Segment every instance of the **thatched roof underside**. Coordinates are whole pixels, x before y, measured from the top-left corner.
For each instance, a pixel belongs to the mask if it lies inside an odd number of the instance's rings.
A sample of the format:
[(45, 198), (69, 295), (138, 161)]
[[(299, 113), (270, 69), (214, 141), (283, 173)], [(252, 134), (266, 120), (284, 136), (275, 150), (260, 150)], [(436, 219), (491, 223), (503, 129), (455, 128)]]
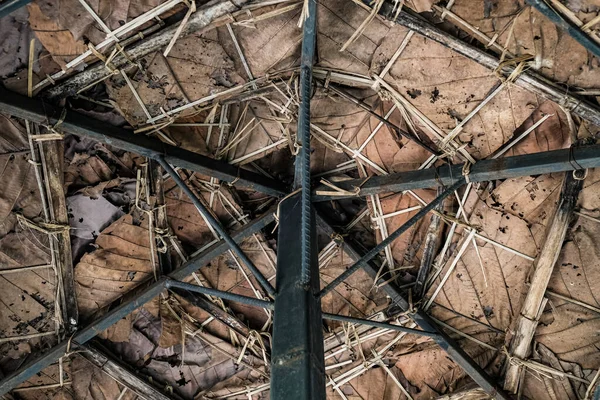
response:
[[(0, 20), (0, 74), (7, 89), (26, 94), (30, 82), (34, 94), (100, 120), (267, 175), (288, 185), (293, 180), (297, 117), (302, 1), (250, 2), (244, 10), (220, 17), (204, 28), (176, 39), (166, 57), (162, 47), (119, 69), (96, 57), (96, 48), (108, 36), (92, 14), (76, 0), (37, 1)], [(431, 154), (374, 117), (372, 111), (432, 145), (448, 144), (435, 165), (510, 156), (565, 148), (597, 141), (599, 128), (489, 69), (403, 27), (371, 15), (369, 7), (347, 0), (319, 0), (315, 95), (312, 99), (312, 174), (331, 182), (423, 168)], [(438, 240), (422, 299), (415, 293), (413, 307), (427, 310), (478, 364), (502, 383), (509, 348), (530, 282), (533, 266), (548, 233), (547, 228), (555, 212), (565, 173), (493, 181), (465, 187), (443, 204)], [(61, 174), (69, 224), (74, 288), (81, 327), (156, 278), (166, 258), (174, 269), (217, 237), (183, 192), (144, 157), (67, 134), (56, 172)], [(234, 303), (210, 300), (246, 325), (247, 336), (228, 328), (189, 299), (166, 292), (101, 334), (93, 345), (105, 348), (146, 379), (184, 399), (266, 399), (269, 395), (269, 352), (273, 313)], [(26, 340), (0, 341), (0, 375), (9, 373), (60, 340), (66, 340), (60, 295), (64, 286), (56, 277), (57, 250), (46, 232), (31, 227), (53, 218), (44, 214), (44, 204), (61, 202), (39, 180), (30, 150), (46, 142), (29, 142), (25, 121), (0, 114), (0, 270), (42, 265), (51, 267), (0, 274), (0, 338), (46, 333)], [(520, 391), (523, 399), (584, 399), (600, 366), (600, 171), (589, 169), (550, 281)], [(524, 70), (534, 70), (598, 106), (600, 61), (524, 1), (458, 0), (447, 3), (430, 0), (400, 1), (446, 31)], [(378, 400), (437, 398), (474, 387), (470, 378), (429, 338), (326, 321), (327, 398)], [(436, 197), (436, 189), (428, 189), (328, 202), (328, 213), (344, 236), (370, 249)], [(135, 399), (134, 395), (75, 351), (20, 386), (12, 397), (30, 400)], [(274, 198), (181, 169), (180, 174), (228, 230), (236, 230), (277, 203)], [(323, 311), (414, 326), (409, 313), (401, 313), (366, 273), (359, 271), (323, 299)], [(422, 263), (427, 233), (436, 214), (429, 214), (379, 255), (381, 275), (408, 291), (412, 289)], [(225, 253), (188, 278), (189, 282), (254, 297), (268, 298), (234, 253)], [(161, 0), (95, 0), (86, 2), (111, 32), (162, 4)], [(274, 278), (278, 247), (275, 225), (245, 240), (241, 247), (265, 276)], [(341, 242), (321, 235), (319, 239), (321, 285), (327, 284), (352, 264)], [(79, 87), (81, 93), (59, 93), (60, 83), (104, 62), (107, 78)], [(598, 17), (600, 2), (568, 0), (563, 5), (584, 24)], [(166, 25), (176, 22), (190, 10), (184, 1), (159, 15)], [(336, 87), (369, 105), (371, 113), (339, 94)], [(85, 62), (67, 70), (67, 63), (94, 47)], [(124, 36), (132, 36), (159, 23), (154, 18)], [(46, 78), (62, 70), (69, 71), (58, 80)], [(469, 398), (488, 398), (479, 391), (472, 391)], [(100, 52), (110, 57), (113, 44)], [(194, 16), (205, 3), (196, 1)], [(184, 105), (207, 98), (193, 108)], [(34, 55), (29, 80), (29, 54)], [(513, 139), (526, 132), (523, 139), (511, 145)], [(143, 42), (151, 33), (135, 38)]]

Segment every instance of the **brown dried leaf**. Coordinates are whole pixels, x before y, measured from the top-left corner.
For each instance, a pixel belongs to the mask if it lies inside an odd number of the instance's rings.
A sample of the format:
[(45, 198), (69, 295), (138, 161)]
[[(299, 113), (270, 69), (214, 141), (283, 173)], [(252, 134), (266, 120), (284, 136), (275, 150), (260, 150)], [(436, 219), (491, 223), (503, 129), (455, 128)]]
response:
[[(361, 122), (365, 117), (365, 112), (360, 110), (353, 104), (345, 100), (330, 96), (330, 94), (319, 89), (311, 100), (311, 122), (326, 132), (335, 139), (339, 138), (340, 142), (345, 143), (349, 141), (354, 131), (359, 127)], [(315, 149), (311, 157), (311, 173), (315, 174), (328, 171), (334, 169), (337, 165), (350, 159), (341, 147), (331, 140), (321, 139), (321, 136), (313, 133), (313, 137), (311, 141), (311, 148)]]
[[(0, 275), (0, 289), (3, 294), (3, 300), (0, 304), (0, 337), (8, 337), (43, 332), (50, 332), (54, 330), (54, 313), (55, 283), (54, 274), (51, 268)], [(3, 269), (46, 264), (51, 260), (47, 249), (48, 243), (46, 235), (17, 229), (17, 231), (9, 234), (0, 239), (0, 263)], [(10, 359), (17, 359), (29, 353), (37, 351), (42, 344), (54, 340), (52, 336), (44, 338), (36, 338), (28, 341), (29, 346), (17, 346), (17, 342), (5, 343), (0, 346), (0, 353)]]
[[(343, 315), (356, 316), (364, 318), (373, 314), (388, 305), (388, 301), (383, 290), (377, 290), (374, 286), (372, 280), (365, 271), (359, 270), (347, 279), (333, 291), (322, 299), (322, 311), (330, 313)], [(337, 249), (334, 257), (325, 265), (320, 267), (321, 287), (324, 287), (348, 268), (354, 261), (344, 252)], [(328, 322), (328, 324), (335, 327), (340, 324)]]
[(33, 165), (28, 162), (28, 154), (24, 153), (10, 154), (0, 155), (0, 184), (3, 189), (0, 193), (0, 236), (6, 234), (14, 228), (16, 221), (14, 213), (19, 213), (29, 218), (36, 217), (41, 211), (41, 204), (38, 192), (38, 188)]
[[(544, 314), (536, 332), (536, 340), (549, 348), (562, 360), (576, 363), (585, 368), (596, 368), (600, 360), (598, 349), (599, 337), (595, 334), (600, 328), (600, 320), (595, 312), (575, 304), (570, 303), (560, 299), (549, 297), (553, 307)], [(597, 288), (600, 284), (600, 274), (597, 267), (600, 256), (600, 246), (596, 238), (600, 233), (600, 225), (596, 222), (579, 217), (570, 232), (561, 252), (548, 287), (552, 291), (595, 307), (600, 307), (600, 299)]]
[[(28, 14), (25, 8), (11, 12), (11, 13), (1, 19), (0, 26), (0, 54), (3, 54), (0, 58), (0, 77), (4, 77), (12, 75), (20, 69), (27, 67), (30, 42), (34, 35), (27, 22)], [(38, 55), (41, 48), (38, 41), (34, 55)]]
[(579, 201), (580, 208), (591, 211), (596, 211), (600, 210), (600, 169), (599, 168), (588, 170), (588, 176), (585, 180), (583, 189), (580, 194)]
[[(157, 347), (161, 333), (161, 320), (151, 316), (143, 310), (138, 316), (128, 342), (114, 344), (114, 349), (127, 363), (140, 366), (140, 373), (150, 376), (158, 381), (163, 382), (171, 386), (177, 394), (185, 398), (191, 398), (200, 393), (204, 393), (220, 382), (226, 381), (232, 377), (237, 377), (251, 384), (257, 380), (257, 374), (241, 365), (236, 365), (232, 359), (214, 347), (234, 356), (238, 355), (239, 349), (222, 340), (202, 331), (198, 331), (196, 337), (188, 336), (186, 340), (183, 361), (181, 346), (176, 346), (167, 348)], [(261, 365), (255, 357), (248, 355), (243, 359), (257, 368), (262, 369)]]
[(87, 47), (81, 39), (76, 39), (70, 31), (66, 29), (58, 22), (47, 16), (40, 8), (39, 3), (32, 3), (28, 5), (29, 13), (29, 22), (38, 39), (52, 56), (53, 59), (64, 69), (67, 62), (86, 51)]
[(105, 229), (98, 237), (96, 241), (97, 250), (84, 255), (74, 269), (75, 284), (80, 314), (84, 317), (88, 317), (96, 311), (106, 306), (152, 276), (153, 270), (151, 259), (147, 226), (147, 222), (143, 216), (138, 222), (130, 215), (125, 215)]
[[(216, 37), (215, 32), (209, 32), (205, 34), (195, 34), (178, 39), (166, 60), (159, 51), (144, 58), (143, 63), (147, 66), (144, 72), (140, 72), (130, 78), (134, 87), (151, 116), (156, 116), (162, 113), (161, 108), (167, 111), (180, 105), (191, 102), (234, 86), (243, 83), (243, 79), (235, 72), (233, 62), (227, 55)], [(134, 126), (142, 125), (148, 118), (137, 101), (131, 89), (126, 83), (121, 75), (116, 75), (107, 81), (107, 88), (109, 96), (116, 104), (128, 122)]]
[[(238, 265), (228, 253), (226, 253), (204, 267), (201, 272), (213, 288), (238, 294), (250, 297), (256, 297), (252, 288), (240, 270)], [(261, 234), (247, 239), (242, 242), (240, 247), (263, 275), (268, 279), (275, 276), (275, 263), (276, 257), (275, 253), (268, 245)], [(229, 307), (237, 314), (243, 315), (244, 319), (248, 321), (248, 326), (252, 328), (261, 328), (268, 319), (265, 311), (257, 308), (245, 305), (240, 303), (230, 302)], [(263, 294), (263, 292), (256, 280), (244, 264), (240, 262), (251, 282), (253, 287)], [(275, 280), (272, 279), (270, 284), (275, 285)]]
[(571, 139), (569, 133), (568, 123), (566, 120), (565, 112), (557, 105), (550, 101), (545, 101), (515, 130), (513, 136), (506, 141), (516, 138), (540, 120), (546, 115), (551, 115), (550, 117), (520, 141), (510, 150), (503, 155), (505, 156), (527, 154), (560, 149), (569, 147), (571, 144)]
[(369, 12), (351, 1), (335, 0), (319, 1), (317, 14), (318, 26), (317, 48), (318, 52), (318, 65), (324, 67), (367, 75), (371, 72), (372, 63), (374, 55), (384, 51), (388, 52), (387, 58), (391, 56), (398, 48), (380, 48), (380, 45), (391, 32), (398, 32), (397, 28), (392, 28), (381, 19), (376, 18), (366, 26), (363, 32), (344, 52), (339, 51), (346, 42), (369, 16)]
[[(59, 383), (59, 369), (58, 364), (56, 364), (46, 368), (39, 373), (35, 375), (27, 381), (18, 386), (23, 387), (44, 385), (55, 384)], [(73, 397), (68, 396), (64, 397), (58, 393), (61, 391), (68, 391), (68, 384), (63, 389), (43, 391), (45, 390), (32, 390), (19, 393), (19, 396), (25, 400), (54, 400), (55, 396), (59, 399), (64, 399), (73, 400)], [(71, 371), (70, 363), (68, 361), (64, 363), (64, 378), (69, 380), (69, 375)]]
[[(449, 277), (436, 299), (442, 305), (472, 318), (478, 319), (499, 329), (504, 330), (510, 326), (520, 312), (521, 296), (525, 288), (524, 283), (532, 266), (532, 262), (489, 243), (476, 240), (483, 265), (483, 271), (473, 244), (469, 244), (454, 271)], [(515, 192), (515, 183), (508, 179), (494, 190), (487, 201), (481, 201), (474, 205), (470, 220), (480, 234), (499, 243), (529, 256), (535, 256), (545, 234), (544, 221), (531, 217), (534, 213), (529, 213), (530, 220), (524, 219), (526, 209), (522, 214), (517, 206), (522, 203), (524, 208), (529, 203), (519, 201), (512, 204), (508, 201), (503, 204), (508, 208), (515, 204), (514, 214), (494, 208), (499, 204), (492, 199), (508, 197)], [(544, 199), (552, 198), (555, 188), (545, 192), (538, 190), (537, 195)], [(455, 257), (451, 254), (440, 276), (444, 276), (446, 269)], [(463, 232), (463, 237), (455, 245), (456, 251), (461, 246), (467, 233)], [(466, 324), (465, 328), (473, 324), (467, 320), (460, 322)], [(560, 183), (550, 179), (551, 184), (559, 185)], [(553, 202), (548, 200), (550, 210), (553, 206)], [(519, 181), (528, 184), (522, 177)], [(433, 293), (433, 287), (429, 294)]]
[[(92, 365), (86, 360), (79, 356), (72, 358), (72, 389), (76, 399), (95, 400), (118, 399), (123, 388), (121, 385), (107, 374), (98, 368)], [(129, 389), (121, 399), (131, 400), (136, 397)]]
[[(517, 55), (529, 54), (535, 57), (535, 63), (534, 68), (549, 78), (566, 84), (571, 87), (591, 88), (596, 87), (600, 74), (600, 66), (597, 58), (591, 56), (574, 38), (560, 30), (548, 19), (542, 15), (534, 7), (526, 7), (516, 20), (513, 37), (508, 46), (509, 51)], [(476, 27), (490, 38), (499, 33), (497, 41), (502, 47), (507, 45), (509, 30), (504, 28), (511, 25), (515, 13), (523, 7), (523, 2), (494, 2), (489, 10), (486, 6), (487, 0), (459, 0), (454, 4), (452, 11)]]
[[(525, 374), (525, 378), (523, 392), (528, 398), (544, 400), (547, 399), (555, 399), (576, 400), (583, 397), (577, 394), (576, 387), (580, 385), (585, 386), (580, 383), (570, 379), (556, 377), (558, 376), (549, 377), (541, 375), (535, 377), (535, 372)], [(534, 351), (535, 361), (539, 362), (557, 370), (573, 374), (583, 379), (581, 368), (576, 364), (569, 365), (559, 360), (554, 353), (542, 344), (538, 344)], [(582, 393), (585, 394), (585, 387)], [(562, 367), (566, 364), (566, 368)]]
[(6, 153), (22, 151), (28, 149), (29, 147), (27, 140), (27, 135), (25, 127), (16, 119), (0, 113), (0, 153)]
[[(244, 107), (238, 107), (235, 114), (232, 111), (230, 137), (225, 143), (231, 143), (236, 137), (233, 127), (238, 127), (238, 132), (246, 138), (241, 140), (226, 153), (228, 162), (238, 165), (243, 165), (264, 157), (268, 154), (288, 146), (288, 141), (283, 141), (285, 137), (279, 125), (272, 119), (277, 118), (285, 118), (286, 116), (270, 110), (267, 104), (261, 101), (251, 101), (245, 114), (238, 115)], [(287, 102), (279, 98), (280, 96), (276, 94), (270, 100), (282, 105)], [(283, 122), (281, 126), (289, 128), (295, 128), (295, 120), (288, 122)], [(281, 141), (276, 147), (271, 147), (267, 150), (259, 151), (277, 142)], [(241, 132), (246, 126), (247, 129)]]
[(65, 189), (74, 189), (85, 188), (86, 191), (90, 192), (89, 186), (99, 185), (98, 190), (104, 185), (110, 185), (114, 184), (113, 179), (120, 177), (135, 177), (134, 171), (137, 166), (143, 162), (145, 162), (145, 158), (131, 153), (113, 149), (98, 143), (94, 143), (91, 148), (84, 152), (80, 152), (76, 149), (65, 171)]
[[(443, 130), (450, 131), (485, 99), (498, 82), (493, 72), (470, 60), (440, 45), (415, 35), (385, 78), (399, 93)], [(485, 158), (504, 143), (531, 113), (531, 109), (537, 107), (538, 99), (530, 93), (514, 85), (508, 85), (465, 125), (459, 136), (460, 141), (469, 144), (466, 149), (476, 159)]]
[[(260, 77), (274, 70), (284, 69), (296, 64), (299, 56), (299, 49), (302, 31), (296, 26), (302, 9), (298, 6), (276, 16), (257, 21), (248, 26), (232, 26), (235, 36), (239, 43), (250, 70), (254, 77)], [(248, 77), (227, 27), (220, 27), (218, 31), (220, 40), (230, 57), (234, 60), (239, 75)], [(255, 11), (250, 12), (247, 18), (241, 17), (240, 21), (248, 20), (248, 18), (257, 18), (267, 13), (274, 13), (291, 4), (285, 3), (279, 5), (263, 7)]]
[[(390, 245), (394, 258), (397, 263), (396, 267), (404, 266), (413, 270), (420, 265), (421, 256), (426, 237), (426, 233), (431, 221), (431, 214), (421, 219), (404, 233)], [(421, 205), (412, 195), (399, 193), (386, 196), (380, 196), (383, 215)], [(384, 219), (388, 233), (392, 233), (403, 225), (420, 210), (416, 210), (409, 212)], [(429, 204), (436, 196), (436, 190), (414, 190), (414, 194)], [(376, 233), (378, 242), (383, 241), (380, 230), (375, 227), (374, 229)], [(373, 203), (369, 202), (370, 209), (373, 209)], [(375, 225), (380, 222), (374, 222)]]

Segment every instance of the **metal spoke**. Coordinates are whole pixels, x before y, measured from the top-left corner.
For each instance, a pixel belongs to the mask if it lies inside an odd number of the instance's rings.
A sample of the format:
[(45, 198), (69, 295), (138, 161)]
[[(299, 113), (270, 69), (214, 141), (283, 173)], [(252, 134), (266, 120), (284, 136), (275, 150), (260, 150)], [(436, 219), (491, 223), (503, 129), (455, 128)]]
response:
[[(76, 333), (69, 341), (64, 341), (56, 345), (51, 349), (0, 380), (0, 396), (6, 394), (18, 385), (32, 377), (45, 368), (56, 362), (60, 358), (64, 356), (67, 351), (68, 343), (81, 344), (85, 343), (158, 295), (167, 288), (168, 279), (179, 280), (185, 278), (205, 265), (210, 261), (227, 251), (231, 247), (222, 239), (188, 261), (182, 266), (166, 277), (161, 278), (129, 299), (123, 302), (102, 317)], [(274, 209), (269, 209), (265, 214), (243, 227), (232, 235), (235, 241), (241, 241), (259, 231), (274, 220)]]
[(263, 288), (268, 294), (274, 296), (275, 290), (264, 276), (233, 239), (226, 231), (221, 224), (204, 205), (181, 178), (178, 174), (164, 158), (160, 157), (157, 160), (161, 166), (171, 177), (186, 194), (202, 215), (210, 224), (230, 247), (232, 250), (250, 270)]
[(347, 269), (339, 276), (322, 289), (318, 296), (321, 299), (336, 287), (359, 269), (365, 267), (369, 261), (375, 257), (378, 253), (384, 249), (411, 227), (446, 198), (452, 194), (465, 183), (465, 178), (461, 177), (459, 180), (430, 203), (424, 207), (416, 214), (404, 224), (377, 245)]
[(203, 294), (220, 298), (253, 306), (272, 310), (274, 307), (273, 302), (258, 299), (233, 293), (196, 285), (174, 280), (169, 280), (167, 283), (167, 289), (179, 289)]
[(350, 317), (327, 313), (323, 313), (323, 319), (344, 322), (366, 325), (374, 327), (386, 329), (413, 334), (434, 338), (439, 338), (439, 334), (435, 332), (424, 331), (415, 329), (407, 328), (402, 326), (385, 323), (363, 319)]
[[(479, 161), (470, 167), (469, 182), (482, 182), (486, 181), (577, 170), (582, 169), (600, 167), (600, 145), (590, 145), (509, 157)], [(451, 185), (463, 178), (462, 173), (465, 164), (443, 165), (438, 167), (370, 177), (367, 181), (363, 179), (353, 179), (335, 183), (342, 191), (332, 195), (327, 194), (319, 195), (324, 191), (331, 191), (327, 186), (320, 186), (315, 189), (316, 193), (313, 197), (313, 201), (321, 201), (336, 200), (351, 197), (356, 188), (360, 188), (359, 196), (364, 196), (417, 189)]]

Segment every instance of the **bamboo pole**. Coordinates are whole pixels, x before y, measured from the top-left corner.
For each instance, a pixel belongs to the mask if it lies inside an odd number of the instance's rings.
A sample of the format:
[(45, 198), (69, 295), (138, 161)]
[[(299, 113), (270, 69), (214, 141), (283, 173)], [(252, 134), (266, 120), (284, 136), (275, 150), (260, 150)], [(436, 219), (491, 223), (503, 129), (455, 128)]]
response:
[[(492, 70), (497, 71), (507, 77), (515, 71), (515, 67), (502, 64), (498, 58), (440, 29), (421, 17), (410, 12), (404, 11), (394, 18), (391, 4), (386, 3), (381, 7), (380, 15), (412, 30), (419, 34), (444, 46)], [(600, 108), (573, 95), (566, 89), (559, 84), (550, 80), (535, 72), (530, 70), (519, 73), (513, 83), (535, 94), (558, 103), (582, 118), (595, 124), (600, 124)]]
[[(49, 213), (52, 223), (68, 227), (69, 223), (66, 199), (64, 189), (64, 144), (62, 140), (38, 142), (40, 152), (45, 184), (49, 202)], [(54, 255), (62, 288), (58, 294), (64, 298), (63, 318), (67, 333), (73, 333), (77, 328), (79, 317), (75, 290), (70, 232), (67, 228), (49, 236), (49, 239), (54, 242)]]
[(535, 262), (535, 267), (529, 291), (523, 304), (514, 335), (509, 346), (509, 356), (504, 385), (505, 389), (513, 393), (517, 393), (519, 387), (520, 377), (523, 372), (523, 365), (511, 362), (513, 358), (524, 359), (530, 355), (531, 345), (543, 307), (547, 287), (555, 264), (560, 254), (569, 224), (573, 215), (579, 193), (582, 187), (582, 180), (578, 180), (572, 172), (566, 172), (564, 181), (557, 209), (547, 229), (546, 239)]
[[(180, 34), (181, 38), (206, 27), (219, 18), (237, 11), (243, 6), (250, 2), (247, 0), (236, 1), (238, 2), (213, 0), (198, 9), (198, 11), (192, 15), (187, 24)], [(126, 68), (130, 65), (130, 61), (136, 61), (147, 55), (168, 45), (178, 29), (177, 25), (165, 29), (137, 43), (129, 48), (126, 55), (120, 54), (114, 57), (111, 63), (116, 68)], [(85, 87), (91, 83), (111, 75), (111, 71), (107, 69), (104, 63), (99, 63), (73, 76), (61, 83), (47, 90), (45, 95), (51, 98), (65, 97), (76, 94), (81, 88)]]

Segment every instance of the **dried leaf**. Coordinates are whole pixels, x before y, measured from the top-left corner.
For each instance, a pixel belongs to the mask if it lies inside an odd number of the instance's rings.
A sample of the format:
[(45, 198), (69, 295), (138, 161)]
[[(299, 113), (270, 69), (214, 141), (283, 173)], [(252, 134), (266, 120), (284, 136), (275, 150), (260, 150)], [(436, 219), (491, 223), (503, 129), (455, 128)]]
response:
[[(106, 373), (92, 365), (80, 356), (72, 358), (72, 388), (76, 399), (96, 400), (113, 399), (118, 399), (123, 387)], [(121, 398), (130, 400), (136, 397), (131, 391), (127, 391), (127, 393)]]
[(87, 47), (81, 39), (76, 39), (70, 31), (64, 28), (61, 24), (45, 15), (40, 8), (39, 3), (32, 3), (28, 5), (29, 13), (29, 21), (31, 28), (35, 33), (38, 39), (49, 52), (54, 60), (64, 69), (67, 62), (86, 51)]
[[(5, 77), (16, 73), (19, 69), (26, 68), (28, 62), (30, 41), (35, 37), (27, 22), (28, 15), (26, 9), (22, 9), (14, 11), (2, 19), (0, 23), (0, 62), (0, 77)], [(36, 47), (35, 55), (39, 54), (41, 47), (38, 41)]]
[[(250, 70), (254, 77), (261, 77), (271, 71), (283, 69), (296, 64), (299, 54), (299, 50), (302, 31), (296, 26), (302, 7), (295, 7), (287, 12), (268, 18), (251, 23), (245, 22), (250, 26), (233, 26), (234, 35), (239, 43)], [(231, 36), (226, 27), (218, 28), (219, 38), (228, 54), (236, 62), (236, 69), (241, 76), (247, 76)], [(277, 6), (263, 7), (250, 13), (251, 17), (239, 19), (242, 21), (254, 18), (259, 18), (268, 13), (273, 13), (289, 5), (285, 3)]]
[[(581, 306), (567, 302), (563, 300), (549, 297), (553, 307), (546, 311), (536, 332), (536, 340), (546, 346), (558, 356), (560, 360), (574, 362), (585, 368), (596, 368), (600, 360), (600, 355), (597, 350), (599, 338), (595, 333), (600, 329), (597, 313)], [(596, 267), (600, 258), (600, 247), (596, 239), (600, 233), (600, 225), (596, 222), (579, 217), (568, 235), (569, 240), (565, 242), (548, 287), (551, 291), (595, 307), (600, 307), (600, 298), (596, 289), (600, 283), (600, 274)]]
[[(195, 34), (178, 39), (166, 60), (159, 51), (146, 57), (142, 62), (147, 66), (145, 71), (141, 72), (130, 78), (134, 87), (151, 116), (156, 116), (162, 113), (161, 108), (167, 111), (178, 106), (207, 96), (237, 85), (243, 83), (242, 78), (235, 72), (232, 60), (228, 57), (220, 43), (216, 39), (213, 31), (206, 34)], [(145, 123), (148, 118), (144, 111), (135, 98), (134, 94), (121, 75), (117, 75), (106, 82), (109, 96), (118, 106), (129, 123), (135, 126)]]
[(523, 6), (521, 2), (493, 2), (491, 8), (486, 8), (487, 0), (472, 1), (468, 0), (458, 0), (451, 10), (491, 38), (498, 33), (497, 43), (503, 46), (508, 46), (509, 51), (517, 55), (529, 54), (534, 56), (534, 68), (549, 78), (569, 85), (584, 88), (593, 88), (597, 86), (600, 69), (597, 59), (593, 57), (573, 38), (559, 29), (547, 18), (542, 15), (533, 7), (527, 7), (516, 19), (512, 40), (508, 44), (509, 28), (515, 15)]
[[(128, 342), (114, 344), (115, 351), (122, 356), (124, 361), (130, 364), (142, 366), (140, 373), (152, 376), (156, 380), (169, 384), (177, 394), (186, 398), (191, 398), (199, 392), (208, 391), (215, 385), (232, 377), (237, 377), (250, 383), (258, 378), (256, 374), (241, 365), (236, 365), (233, 360), (220, 351), (213, 348), (214, 346), (229, 354), (236, 356), (239, 350), (230, 344), (203, 332), (196, 333), (202, 340), (188, 335), (185, 344), (185, 352), (178, 346), (166, 348), (157, 347), (158, 341), (161, 335), (161, 320), (142, 310), (139, 314), (130, 338)], [(251, 355), (247, 355), (244, 360), (257, 368), (261, 368), (257, 359)]]
[[(359, 270), (347, 279), (332, 292), (322, 299), (322, 308), (323, 312), (342, 315), (357, 316), (363, 318), (372, 314), (388, 305), (388, 301), (383, 291), (375, 288), (372, 281), (364, 270)], [(354, 263), (352, 259), (341, 250), (337, 249), (330, 261), (320, 267), (321, 287), (325, 287), (330, 282), (338, 276)], [(340, 324), (329, 322), (327, 324), (335, 327)]]
[(84, 255), (81, 260), (74, 268), (74, 274), (79, 310), (83, 318), (88, 317), (97, 310), (106, 306), (152, 276), (153, 270), (151, 259), (147, 222), (143, 217), (138, 222), (130, 215), (125, 215), (100, 233), (95, 243), (97, 250)]

